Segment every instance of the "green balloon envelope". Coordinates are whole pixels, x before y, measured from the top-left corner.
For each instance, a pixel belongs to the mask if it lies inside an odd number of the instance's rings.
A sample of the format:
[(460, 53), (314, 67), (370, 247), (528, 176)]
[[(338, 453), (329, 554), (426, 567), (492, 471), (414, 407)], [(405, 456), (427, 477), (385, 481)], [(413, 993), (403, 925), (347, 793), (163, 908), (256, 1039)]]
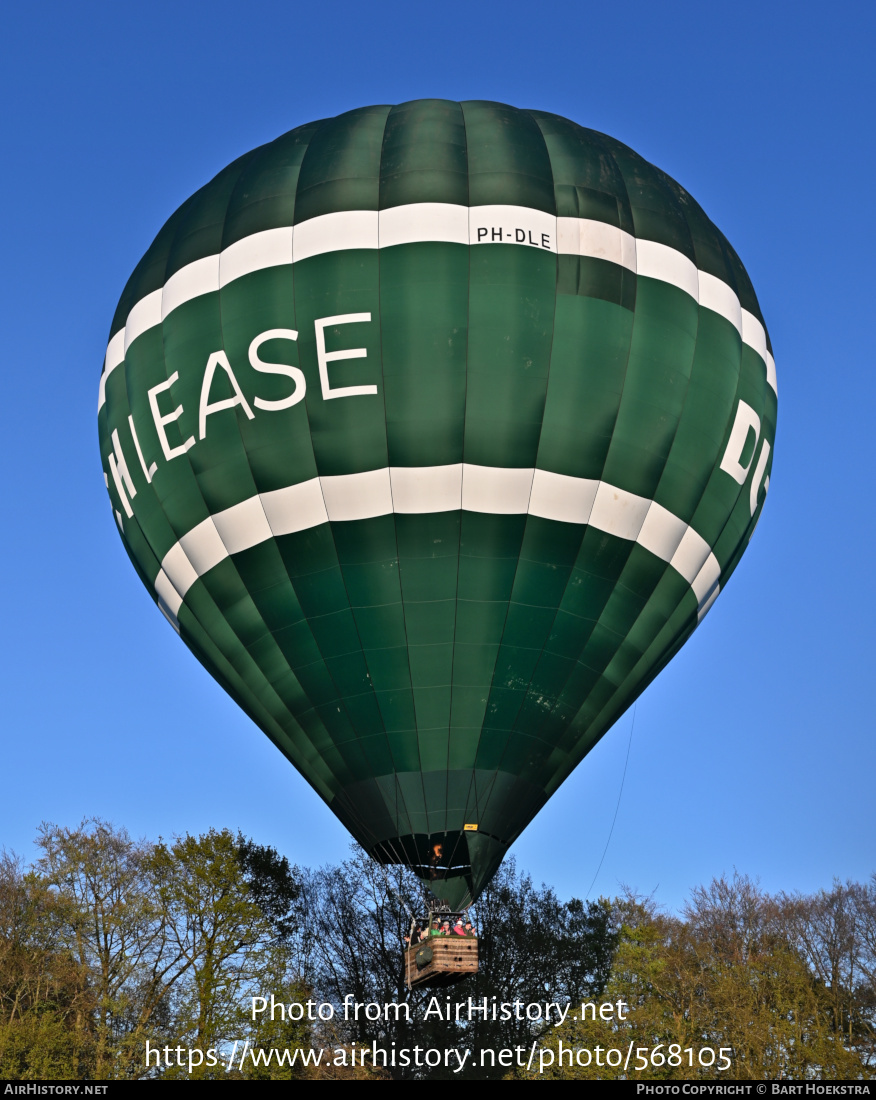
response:
[(378, 861), (407, 864), (455, 907), (476, 898), (526, 824), (694, 631), (747, 547), (768, 487), (776, 420), (775, 368), (758, 302), (737, 254), (686, 191), (623, 144), (555, 115), (492, 103), (425, 100), (364, 108), (296, 129), (238, 159), (187, 201), (167, 222), (129, 280), (116, 311), (100, 385), (99, 438), (109, 494), (127, 551), (141, 579), (188, 647)]

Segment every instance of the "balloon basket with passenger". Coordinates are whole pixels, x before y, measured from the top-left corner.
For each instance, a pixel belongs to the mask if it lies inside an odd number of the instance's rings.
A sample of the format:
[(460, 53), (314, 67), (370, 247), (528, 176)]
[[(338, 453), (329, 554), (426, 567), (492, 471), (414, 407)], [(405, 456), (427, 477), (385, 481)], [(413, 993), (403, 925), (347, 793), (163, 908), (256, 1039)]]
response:
[(466, 912), (455, 913), (442, 906), (429, 909), (428, 916), (419, 920), (413, 918), (405, 949), (405, 982), (408, 988), (441, 988), (457, 984), (478, 971), (478, 937)]

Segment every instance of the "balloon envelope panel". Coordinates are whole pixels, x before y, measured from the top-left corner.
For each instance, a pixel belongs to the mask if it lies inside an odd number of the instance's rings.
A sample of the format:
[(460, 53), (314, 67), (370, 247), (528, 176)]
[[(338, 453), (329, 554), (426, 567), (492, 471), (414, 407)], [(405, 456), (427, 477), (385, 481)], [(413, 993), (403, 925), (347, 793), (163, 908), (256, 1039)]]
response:
[(116, 311), (100, 385), (99, 429), (108, 490), (126, 548), (141, 578), (182, 639), (377, 859), (411, 865), (455, 906), (477, 896), (528, 821), (698, 626), (748, 544), (769, 485), (776, 416), (775, 366), (757, 299), (736, 253), (683, 188), (617, 141), (554, 115), (488, 102), (425, 101), (362, 109), (295, 129), (233, 163), (172, 215), (132, 275)]

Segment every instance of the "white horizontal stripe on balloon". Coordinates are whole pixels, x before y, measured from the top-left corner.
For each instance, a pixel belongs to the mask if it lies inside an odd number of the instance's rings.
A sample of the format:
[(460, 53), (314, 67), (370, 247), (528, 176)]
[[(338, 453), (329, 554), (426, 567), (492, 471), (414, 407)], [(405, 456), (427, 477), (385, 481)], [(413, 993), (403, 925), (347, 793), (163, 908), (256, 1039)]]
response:
[[(176, 619), (183, 601), (184, 593), (180, 594), (162, 567), (159, 572), (154, 583), (155, 591), (164, 610)], [(173, 547), (164, 560), (168, 561), (177, 547)], [(174, 559), (178, 560), (178, 553)]]
[(125, 341), (126, 329), (120, 329), (109, 342), (105, 358), (104, 370), (101, 376), (99, 391), (99, 410), (105, 402), (106, 397), (105, 393), (106, 381), (109, 374), (124, 361), (125, 353)]
[(720, 566), (714, 555), (710, 553), (703, 566), (692, 584), (692, 590), (698, 602), (698, 622), (700, 622), (710, 609), (718, 595), (720, 591)]
[(163, 291), (159, 289), (147, 295), (134, 305), (128, 316), (125, 327), (124, 350), (126, 356), (130, 346), (139, 336), (160, 324), (162, 320), (162, 295)]
[(216, 529), (229, 554), (239, 553), (272, 537), (273, 533), (268, 522), (260, 497), (254, 496), (213, 516)]
[(393, 507), (389, 468), (346, 475), (324, 476), (320, 478), (328, 518), (333, 521), (347, 521), (371, 518), (391, 514)]
[(163, 289), (161, 308), (162, 321), (179, 306), (193, 299), (219, 290), (219, 277), (221, 254), (216, 254), (193, 262), (182, 268), (169, 278)]
[(642, 527), (637, 536), (637, 540), (643, 547), (663, 560), (671, 561), (688, 528), (686, 523), (656, 502), (651, 502)]
[(378, 211), (347, 211), (328, 213), (300, 223), (293, 229), (293, 264), (315, 256), (330, 252), (358, 249), (378, 249)]
[(380, 248), (430, 241), (456, 243), (467, 245), (469, 241), (469, 208), (459, 205), (436, 203), (416, 203), (386, 209), (379, 212), (378, 232)]
[(145, 296), (130, 311), (124, 329), (114, 335), (108, 346), (100, 382), (99, 410), (105, 402), (106, 377), (120, 364), (131, 343), (187, 301), (223, 287), (244, 276), (270, 267), (299, 262), (322, 254), (353, 249), (372, 249), (432, 241), (477, 244), (511, 243), (567, 254), (604, 259), (642, 275), (677, 286), (705, 307), (727, 318), (742, 334), (742, 339), (765, 361), (768, 384), (776, 391), (775, 363), (767, 349), (765, 332), (759, 320), (741, 307), (734, 289), (716, 277), (698, 270), (690, 259), (677, 250), (654, 241), (638, 239), (614, 226), (591, 219), (560, 217), (526, 207), (496, 205), (467, 208), (456, 204), (422, 203), (389, 208), (380, 212), (367, 210), (333, 212), (287, 227), (263, 231), (237, 241), (221, 253), (192, 262), (173, 274), (164, 287)]
[[(163, 589), (159, 588), (159, 582), (156, 580), (156, 589), (169, 606), (174, 598), (174, 591), (181, 599), (201, 574), (192, 563), (185, 552), (182, 543), (178, 542), (171, 549), (162, 561), (159, 577), (162, 581)], [(215, 561), (206, 563), (207, 568), (211, 568), (224, 558), (219, 558)], [(168, 584), (173, 588), (172, 593)]]
[(596, 480), (573, 477), (535, 469), (529, 508), (529, 513), (538, 517), (569, 523), (582, 524), (588, 523), (599, 484)]
[(630, 541), (636, 541), (644, 523), (651, 501), (600, 481), (589, 521), (590, 525), (609, 534)]
[(610, 224), (589, 219), (566, 217), (557, 217), (558, 250), (560, 254), (574, 255), (605, 260), (622, 266), (633, 272), (636, 272), (636, 239), (630, 234)]
[(557, 216), (532, 208), (504, 205), (484, 205), (470, 208), (469, 221), (469, 241), (470, 245), (509, 243), (541, 248), (546, 251), (557, 252)]
[(463, 463), (434, 467), (392, 467), (390, 471), (393, 511), (400, 514), (421, 514), (459, 510), (462, 506), (462, 491)]
[(671, 284), (684, 291), (696, 301), (699, 301), (698, 269), (688, 257), (671, 247), (653, 241), (638, 239), (636, 250), (636, 270), (639, 275)]
[(602, 482), (537, 470), (457, 464), (437, 467), (396, 467), (345, 475), (327, 476), (257, 495), (202, 521), (175, 544), (163, 558), (154, 587), (164, 609), (176, 616), (185, 595), (195, 581), (232, 554), (242, 552), (271, 538), (316, 527), (329, 521), (345, 522), (392, 514), (423, 514), (460, 509), (506, 515), (528, 513), (541, 518), (590, 526), (639, 545), (667, 563), (691, 585), (703, 616), (719, 591), (720, 567), (707, 542), (683, 521), (657, 503)]
[(314, 478), (306, 482), (261, 494), (261, 499), (268, 522), (274, 535), (279, 536), (312, 528), (328, 521), (325, 500), (319, 478)]
[(528, 510), (534, 473), (533, 469), (487, 467), (463, 463), (462, 494), (462, 508), (467, 511), (490, 514), (526, 514)]
[(246, 275), (273, 267), (287, 265), (293, 263), (293, 227), (285, 227), (256, 233), (232, 244), (220, 254), (219, 281), (220, 288)]
[(716, 584), (699, 608), (698, 613), (698, 622), (701, 621), (711, 608), (720, 592), (720, 586)]
[(732, 323), (742, 337), (743, 334), (743, 312), (738, 298), (730, 286), (716, 277), (700, 270), (698, 274), (699, 296), (699, 304), (724, 317)]
[(764, 359), (767, 353), (766, 336), (765, 331), (760, 321), (748, 311), (743, 309), (742, 314), (743, 334), (744, 342), (754, 349), (760, 357)]
[(159, 598), (158, 603), (159, 609), (166, 619), (177, 633), (178, 635), (180, 633), (180, 629), (178, 619), (175, 613), (172, 614), (161, 598)]
[[(212, 517), (208, 517), (179, 540), (184, 553), (199, 577), (218, 564), (228, 556), (229, 552)], [(170, 574), (166, 557), (163, 567)]]
[(689, 583), (693, 584), (697, 576), (712, 552), (708, 544), (693, 528), (688, 526), (669, 562)]
[(777, 394), (777, 379), (775, 361), (771, 353), (767, 351), (766, 356), (767, 380), (768, 383), (775, 393)]
[(766, 335), (763, 325), (754, 315), (743, 309), (742, 313), (743, 333), (743, 342), (752, 348), (766, 364), (767, 376), (767, 381), (773, 391), (777, 393), (777, 384), (775, 362), (773, 357), (767, 348)]

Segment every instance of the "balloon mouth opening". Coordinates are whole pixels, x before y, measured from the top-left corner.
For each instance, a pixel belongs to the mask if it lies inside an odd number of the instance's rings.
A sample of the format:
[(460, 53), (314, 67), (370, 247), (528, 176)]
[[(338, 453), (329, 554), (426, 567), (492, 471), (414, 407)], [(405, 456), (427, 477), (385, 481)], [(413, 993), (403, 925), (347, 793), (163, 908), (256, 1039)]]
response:
[[(377, 842), (370, 851), (371, 856), (384, 865), (405, 865), (419, 871), (451, 871), (458, 873), (463, 870), (470, 870), (469, 838), (472, 834), (460, 831), (450, 831), (437, 834), (418, 834), (399, 837)], [(502, 843), (499, 838), (490, 836), (492, 840)], [(480, 833), (485, 837), (491, 834)]]
[[(402, 865), (409, 868), (438, 900), (459, 908), (467, 907), (477, 898), (486, 882), (501, 859), (508, 845), (488, 833), (468, 831), (450, 831), (439, 834), (421, 834), (398, 837), (379, 842), (369, 849), (369, 854), (382, 865)], [(489, 870), (478, 857), (477, 847), (486, 841), (497, 857), (489, 860)]]

